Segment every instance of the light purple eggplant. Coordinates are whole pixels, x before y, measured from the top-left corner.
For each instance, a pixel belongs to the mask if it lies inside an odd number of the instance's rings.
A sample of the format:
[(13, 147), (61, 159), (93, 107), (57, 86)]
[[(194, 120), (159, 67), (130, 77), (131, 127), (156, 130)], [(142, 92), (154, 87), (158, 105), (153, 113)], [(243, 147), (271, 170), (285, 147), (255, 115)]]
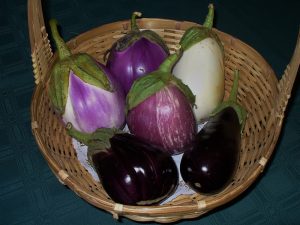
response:
[(58, 33), (56, 20), (51, 20), (50, 25), (52, 33), (58, 52), (58, 59), (54, 64), (49, 82), (48, 89), (50, 100), (54, 109), (62, 118), (63, 122), (68, 123), (72, 123), (75, 129), (82, 132), (91, 133), (100, 128), (122, 128), (125, 122), (125, 96), (122, 89), (118, 83), (111, 75), (108, 69), (103, 65), (95, 61), (90, 55), (83, 53), (71, 54), (65, 43)]
[[(64, 114), (63, 115), (63, 119), (65, 123), (70, 122), (72, 123), (75, 129), (88, 133), (94, 132), (97, 128), (110, 128), (114, 127), (116, 128), (120, 128), (124, 125), (125, 117), (124, 109), (125, 103), (125, 99), (124, 95), (122, 91), (117, 91), (111, 92), (94, 86), (84, 82), (71, 71), (70, 75), (69, 92)], [(110, 78), (111, 83), (116, 85), (117, 87), (117, 83)], [(110, 76), (108, 72), (106, 72), (106, 75)]]

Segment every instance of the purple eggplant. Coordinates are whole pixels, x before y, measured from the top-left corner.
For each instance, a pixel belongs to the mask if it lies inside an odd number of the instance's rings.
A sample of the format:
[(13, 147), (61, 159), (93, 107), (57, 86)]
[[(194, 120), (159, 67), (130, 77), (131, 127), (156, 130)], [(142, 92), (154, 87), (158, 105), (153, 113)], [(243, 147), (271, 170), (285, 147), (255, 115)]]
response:
[(131, 134), (114, 129), (103, 128), (96, 131), (91, 135), (79, 132), (73, 129), (71, 124), (67, 124), (67, 130), (69, 135), (88, 146), (88, 158), (90, 163), (95, 169), (105, 190), (112, 200), (118, 203), (130, 205), (148, 205), (157, 204), (168, 197), (176, 189), (178, 182), (178, 171), (176, 165), (171, 156), (166, 153), (156, 146), (150, 144)]
[(48, 86), (48, 91), (51, 102), (54, 109), (62, 118), (65, 123), (71, 122), (76, 129), (80, 131), (90, 133), (94, 131), (98, 128), (106, 127), (110, 128), (114, 127), (119, 128), (123, 127), (125, 120), (125, 97), (121, 87), (113, 77), (107, 68), (103, 65), (95, 61), (90, 55), (83, 53), (72, 54), (63, 40), (58, 33), (56, 20), (50, 20), (50, 24), (53, 38), (57, 47), (58, 54), (58, 58), (53, 67)]
[(126, 119), (130, 132), (143, 139), (153, 144), (158, 145), (170, 154), (178, 154), (183, 152), (191, 146), (197, 131), (196, 122), (192, 108), (195, 100), (194, 96), (187, 85), (183, 84), (180, 80), (171, 74), (172, 67), (181, 55), (178, 53), (174, 53), (167, 58), (161, 65), (159, 69), (140, 78), (135, 81), (127, 96), (126, 103)]
[(233, 87), (229, 99), (221, 104), (213, 113), (204, 127), (197, 135), (193, 148), (183, 154), (180, 166), (180, 171), (183, 179), (191, 188), (200, 193), (205, 194), (214, 194), (222, 190), (229, 184), (233, 177), (239, 161), (239, 157), (241, 138), (241, 133), (243, 129), (246, 117), (246, 110), (236, 102), (237, 98), (237, 92), (239, 75), (236, 70)]
[(113, 44), (110, 50), (109, 48), (108, 54), (109, 54), (106, 66), (107, 66), (115, 77), (121, 83), (126, 95), (135, 79), (144, 75), (157, 69), (162, 62), (169, 54), (168, 48), (164, 42), (158, 34), (150, 30), (146, 30), (140, 31), (136, 23), (136, 16), (141, 16), (141, 13), (133, 12), (131, 20), (131, 28), (130, 32)]

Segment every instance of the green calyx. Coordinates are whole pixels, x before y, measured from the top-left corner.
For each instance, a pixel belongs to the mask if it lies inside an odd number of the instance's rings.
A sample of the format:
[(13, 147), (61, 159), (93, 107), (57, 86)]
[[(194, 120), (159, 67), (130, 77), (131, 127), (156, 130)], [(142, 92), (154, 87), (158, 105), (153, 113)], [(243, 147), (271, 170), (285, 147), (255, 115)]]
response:
[(177, 52), (168, 56), (156, 71), (152, 72), (135, 80), (127, 96), (126, 101), (126, 114), (131, 110), (151, 96), (165, 87), (169, 85), (175, 85), (187, 98), (191, 105), (194, 105), (195, 101), (195, 97), (189, 87), (182, 82), (182, 81), (171, 74), (171, 70), (180, 57), (181, 55), (181, 51), (177, 51)]
[(220, 112), (226, 108), (228, 107), (232, 107), (234, 109), (238, 116), (240, 125), (241, 125), (241, 132), (242, 132), (244, 127), (247, 116), (247, 112), (245, 108), (244, 108), (239, 104), (237, 102), (238, 87), (239, 77), (240, 76), (238, 70), (235, 70), (234, 72), (234, 76), (233, 85), (230, 94), (229, 98), (225, 101), (224, 101), (212, 112), (211, 116), (213, 116)]
[(130, 32), (121, 38), (116, 42), (113, 45), (106, 53), (104, 57), (105, 60), (107, 58), (107, 54), (113, 49), (117, 51), (123, 51), (137, 41), (142, 38), (146, 38), (150, 41), (159, 45), (164, 49), (167, 54), (169, 54), (169, 50), (167, 46), (160, 36), (158, 34), (151, 30), (143, 30), (141, 31), (137, 25), (136, 21), (136, 17), (141, 17), (143, 13), (139, 12), (133, 12), (130, 23)]
[(110, 138), (112, 138), (115, 134), (120, 133), (124, 133), (124, 132), (118, 129), (112, 128), (100, 128), (95, 131), (92, 133), (87, 133), (81, 132), (75, 129), (71, 123), (67, 123), (66, 128), (68, 135), (74, 138), (78, 141), (84, 144), (88, 147), (88, 152), (87, 154), (89, 162), (92, 166), (92, 156), (98, 152), (104, 151), (108, 151), (111, 147), (110, 142)]
[(145, 38), (152, 42), (157, 44), (164, 49), (164, 50), (168, 55), (170, 54), (169, 49), (165, 42), (164, 41), (158, 34), (151, 30), (144, 30), (142, 31), (141, 32), (141, 37)]
[(186, 30), (180, 41), (181, 46), (184, 51), (188, 49), (197, 43), (198, 43), (207, 38), (212, 38), (216, 40), (220, 48), (223, 50), (223, 46), (220, 40), (216, 34), (212, 29), (213, 25), (214, 15), (214, 9), (213, 4), (208, 5), (209, 10), (204, 23), (203, 26), (193, 26)]
[(57, 21), (53, 18), (50, 22), (51, 31), (54, 41), (57, 47), (58, 58), (53, 67), (51, 73), (49, 84), (49, 95), (52, 102), (55, 108), (58, 113), (64, 113), (66, 103), (68, 94), (69, 82), (69, 77), (71, 71), (84, 82), (102, 89), (109, 91), (113, 91), (109, 80), (105, 74), (94, 59), (90, 56), (84, 53), (72, 54), (68, 48), (66, 44), (59, 34), (57, 27)]

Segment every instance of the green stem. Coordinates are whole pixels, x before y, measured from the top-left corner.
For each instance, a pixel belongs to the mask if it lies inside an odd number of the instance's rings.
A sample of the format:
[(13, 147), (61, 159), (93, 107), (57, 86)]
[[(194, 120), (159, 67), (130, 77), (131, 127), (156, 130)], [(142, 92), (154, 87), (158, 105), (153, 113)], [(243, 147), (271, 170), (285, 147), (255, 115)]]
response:
[(180, 51), (179, 50), (175, 53), (170, 55), (163, 61), (161, 65), (160, 65), (158, 70), (162, 72), (167, 72), (171, 73), (171, 71), (173, 67), (177, 61), (180, 55)]
[(140, 12), (133, 12), (131, 19), (131, 30), (134, 31), (139, 31), (139, 29), (136, 23), (136, 18), (137, 16), (140, 17), (142, 16), (142, 13)]
[(90, 138), (91, 134), (84, 133), (80, 132), (75, 129), (74, 129), (73, 125), (69, 122), (66, 126), (67, 132), (70, 136), (76, 139), (80, 142), (81, 142), (86, 145), (88, 145)]
[(238, 87), (239, 75), (240, 77), (239, 73), (239, 72), (240, 71), (236, 70), (234, 72), (234, 78), (232, 87), (229, 98), (228, 97), (228, 101), (233, 102), (235, 102), (236, 104), (237, 100)]
[(61, 60), (67, 57), (71, 56), (71, 53), (66, 44), (62, 38), (59, 34), (57, 27), (58, 23), (56, 19), (51, 19), (49, 22), (51, 30), (52, 36), (57, 47), (59, 59), (61, 59)]
[(209, 4), (208, 8), (209, 10), (204, 23), (203, 26), (210, 29), (213, 27), (214, 13), (214, 8), (213, 4)]
[(232, 88), (230, 92), (229, 98), (225, 101), (222, 102), (211, 114), (212, 117), (226, 108), (228, 107), (232, 107), (235, 111), (237, 113), (239, 120), (240, 125), (241, 123), (241, 132), (242, 132), (244, 127), (247, 116), (247, 112), (244, 107), (241, 106), (237, 101), (238, 87), (239, 77), (239, 72), (240, 71), (236, 70), (234, 72), (234, 78)]

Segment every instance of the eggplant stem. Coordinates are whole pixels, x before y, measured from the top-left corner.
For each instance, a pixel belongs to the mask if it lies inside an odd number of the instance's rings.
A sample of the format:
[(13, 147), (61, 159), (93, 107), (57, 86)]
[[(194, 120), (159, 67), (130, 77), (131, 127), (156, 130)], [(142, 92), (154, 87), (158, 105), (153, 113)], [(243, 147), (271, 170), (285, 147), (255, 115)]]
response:
[(238, 105), (237, 98), (238, 90), (239, 76), (240, 78), (239, 72), (238, 70), (234, 70), (234, 78), (232, 88), (230, 92), (229, 98), (225, 101), (222, 102), (211, 114), (212, 117), (224, 109), (228, 107), (232, 107), (235, 111), (237, 113), (239, 120), (240, 125), (241, 123), (241, 132), (242, 132), (244, 127), (247, 116), (247, 112), (246, 109), (239, 104)]
[(90, 139), (90, 134), (80, 132), (75, 129), (74, 128), (72, 124), (73, 123), (68, 122), (66, 126), (67, 133), (72, 137), (76, 139), (80, 142), (81, 142), (86, 145), (87, 145)]
[(160, 65), (158, 70), (163, 72), (167, 72), (171, 73), (171, 71), (173, 67), (177, 61), (180, 55), (180, 48), (178, 51), (173, 54), (169, 55), (162, 63), (161, 65)]
[(68, 48), (65, 42), (60, 35), (57, 27), (58, 23), (56, 19), (51, 19), (49, 22), (51, 30), (52, 36), (57, 47), (58, 55), (59, 59), (61, 59), (61, 60), (67, 57), (71, 56), (71, 52)]
[(234, 70), (234, 78), (232, 87), (229, 98), (228, 97), (228, 101), (235, 102), (237, 102), (238, 86), (239, 76), (240, 78), (239, 72), (238, 70)]
[(214, 13), (214, 8), (213, 4), (209, 4), (208, 9), (209, 9), (204, 23), (203, 26), (210, 29), (213, 27)]
[(138, 31), (139, 29), (136, 23), (136, 18), (137, 16), (140, 17), (142, 16), (142, 13), (140, 12), (133, 12), (131, 19), (131, 30), (134, 31)]

